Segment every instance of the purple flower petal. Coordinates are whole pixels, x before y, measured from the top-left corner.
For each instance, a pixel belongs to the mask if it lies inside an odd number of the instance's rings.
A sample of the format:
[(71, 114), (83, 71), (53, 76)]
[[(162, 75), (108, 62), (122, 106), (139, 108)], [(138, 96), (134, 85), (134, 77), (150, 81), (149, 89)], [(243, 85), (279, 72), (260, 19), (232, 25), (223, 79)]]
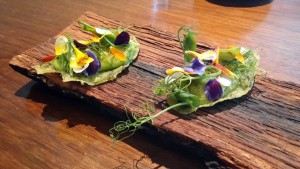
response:
[(201, 75), (205, 72), (206, 66), (202, 63), (204, 62), (199, 62), (201, 61), (197, 58), (195, 58), (192, 62), (191, 68), (195, 71), (194, 72), (200, 75)]
[(195, 58), (192, 62), (191, 64), (186, 67), (183, 68), (185, 72), (192, 74), (194, 74), (203, 75), (205, 71), (206, 67), (206, 65), (201, 61), (197, 58)]
[(184, 67), (183, 70), (188, 73), (194, 73), (194, 70), (192, 68), (188, 67)]
[(86, 49), (87, 54), (88, 56), (93, 58), (95, 60), (89, 64), (89, 65), (83, 72), (86, 76), (90, 76), (96, 74), (100, 68), (101, 67), (101, 63), (100, 62), (96, 56), (90, 49)]
[(223, 93), (223, 90), (221, 86), (217, 80), (215, 79), (210, 79), (207, 83), (204, 88), (204, 92), (207, 99), (208, 100), (212, 102), (213, 102), (221, 98)]
[(82, 48), (80, 49), (84, 48), (83, 49), (87, 48), (87, 45), (81, 43), (76, 40), (73, 40), (74, 44), (77, 48)]
[(128, 44), (130, 39), (130, 35), (126, 32), (124, 31), (120, 33), (116, 38), (116, 39), (114, 43), (114, 45), (117, 45)]

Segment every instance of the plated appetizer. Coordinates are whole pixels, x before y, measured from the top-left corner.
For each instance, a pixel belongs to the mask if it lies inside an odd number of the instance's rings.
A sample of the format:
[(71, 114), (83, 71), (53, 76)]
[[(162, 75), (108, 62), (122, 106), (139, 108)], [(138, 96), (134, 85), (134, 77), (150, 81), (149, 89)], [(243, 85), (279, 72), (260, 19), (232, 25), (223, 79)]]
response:
[(76, 81), (81, 82), (81, 84), (96, 85), (115, 79), (119, 73), (120, 73), (138, 56), (139, 48), (139, 44), (134, 36), (130, 36), (126, 29), (116, 28), (118, 29), (110, 29), (94, 27), (87, 24), (81, 21), (77, 22), (82, 25), (82, 30), (92, 33), (92, 37), (87, 40), (76, 40), (71, 38), (70, 35), (64, 36), (60, 36), (56, 39), (55, 46), (55, 54), (47, 57), (43, 58), (44, 64), (34, 66), (38, 74), (51, 73), (60, 73), (62, 77), (63, 82)]
[[(253, 50), (238, 46), (230, 46), (224, 49), (217, 47), (213, 49), (202, 52), (197, 52), (196, 37), (196, 33), (192, 31), (189, 27), (183, 26), (178, 30), (178, 39), (183, 51), (184, 63), (181, 64), (184, 66), (176, 66), (166, 71), (167, 76), (159, 81), (157, 85), (154, 89), (154, 94), (160, 96), (165, 96), (169, 107), (155, 114), (149, 114), (146, 116), (138, 117), (134, 115), (132, 120), (123, 121), (117, 122), (113, 128), (110, 131), (112, 138), (118, 140), (125, 138), (129, 135), (133, 134), (143, 124), (147, 122), (152, 122), (152, 120), (165, 112), (172, 109), (181, 114), (188, 114), (194, 112), (199, 108), (212, 106), (219, 102), (240, 97), (246, 94), (250, 91), (254, 83), (254, 79), (257, 69), (259, 61), (259, 55)], [(184, 38), (180, 38), (182, 34)]]

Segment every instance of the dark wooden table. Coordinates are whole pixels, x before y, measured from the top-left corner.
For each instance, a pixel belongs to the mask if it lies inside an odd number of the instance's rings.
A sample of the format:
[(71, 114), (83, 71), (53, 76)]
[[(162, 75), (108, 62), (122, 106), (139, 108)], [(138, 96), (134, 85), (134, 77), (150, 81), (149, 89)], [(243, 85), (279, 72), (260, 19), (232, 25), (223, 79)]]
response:
[(0, 1), (0, 32), (0, 55), (1, 75), (0, 93), (1, 99), (0, 106), (0, 151), (0, 168), (123, 168), (200, 168), (222, 166), (216, 159), (204, 158), (200, 159), (182, 150), (174, 150), (166, 145), (161, 145), (158, 140), (141, 132), (115, 147), (111, 146), (111, 140), (108, 135), (108, 131), (115, 121), (112, 117), (103, 115), (96, 106), (85, 103), (78, 105), (78, 99), (68, 98), (49, 90), (44, 86), (29, 79), (13, 71), (8, 65), (9, 60), (15, 55), (42, 42), (55, 35), (81, 15), (88, 10), (103, 16), (129, 23), (144, 25), (149, 24), (160, 29), (175, 33), (181, 24), (192, 25), (199, 33), (199, 41), (220, 46), (235, 45), (239, 44), (253, 48), (258, 47), (261, 55), (261, 67), (268, 70), (268, 77), (275, 79), (300, 83), (299, 63), (300, 29), (299, 1), (275, 1), (269, 4), (253, 7), (239, 7), (232, 4), (221, 4), (217, 1), (187, 1), (163, 1), (106, 1), (23, 1)]

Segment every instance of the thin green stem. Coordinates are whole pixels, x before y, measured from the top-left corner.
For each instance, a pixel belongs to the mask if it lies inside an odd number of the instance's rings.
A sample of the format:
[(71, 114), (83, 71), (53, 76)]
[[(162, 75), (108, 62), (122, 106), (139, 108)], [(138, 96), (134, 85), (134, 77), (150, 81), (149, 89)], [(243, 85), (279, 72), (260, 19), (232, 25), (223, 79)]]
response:
[(111, 41), (110, 43), (110, 39), (109, 41), (105, 36), (103, 37), (111, 46), (115, 46)]
[(189, 83), (183, 87), (181, 89), (181, 81), (180, 79), (180, 84), (179, 88), (182, 90), (190, 86), (192, 82), (192, 79), (190, 78), (186, 80), (189, 80)]
[(198, 76), (194, 77), (190, 76), (189, 77), (180, 79), (182, 81), (190, 80), (191, 78), (191, 80), (200, 79), (201, 77), (202, 76)]
[(177, 33), (179, 44), (180, 42), (180, 45), (183, 50), (184, 53), (184, 51), (183, 44), (180, 38), (180, 34), (181, 30), (183, 30), (185, 26), (181, 26), (179, 30), (178, 31), (178, 35)]
[[(127, 121), (120, 121), (116, 123), (115, 123), (114, 127), (109, 130), (111, 136), (113, 140), (119, 140), (119, 141), (129, 137), (134, 134), (136, 130), (138, 130), (141, 126), (143, 124), (149, 121), (151, 121), (155, 118), (168, 111), (174, 108), (179, 107), (184, 105), (188, 105), (188, 103), (184, 102), (186, 103), (179, 103), (171, 106), (159, 112), (154, 115), (150, 115), (147, 117), (141, 117), (137, 118), (134, 114), (133, 117), (135, 120), (134, 122), (130, 122), (132, 121), (128, 119)], [(122, 135), (126, 133), (128, 133), (128, 135), (121, 138), (121, 134)]]
[(159, 116), (165, 112), (177, 107), (184, 106), (182, 105), (186, 105), (189, 103), (178, 103), (176, 104), (171, 106), (159, 112), (154, 115), (150, 116), (147, 118), (141, 121), (141, 124), (148, 122), (148, 121), (153, 119)]
[(83, 26), (82, 29), (88, 31), (92, 32), (93, 34), (97, 34), (96, 29), (96, 28), (80, 20), (76, 21)]

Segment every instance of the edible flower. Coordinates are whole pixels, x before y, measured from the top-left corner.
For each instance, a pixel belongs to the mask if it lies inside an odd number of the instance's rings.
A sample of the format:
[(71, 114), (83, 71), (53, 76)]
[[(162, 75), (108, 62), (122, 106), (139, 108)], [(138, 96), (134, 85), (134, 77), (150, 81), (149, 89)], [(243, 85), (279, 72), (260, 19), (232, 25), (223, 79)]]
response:
[(100, 40), (106, 35), (104, 34), (100, 37), (96, 35), (95, 35), (89, 40), (74, 40), (74, 45), (78, 48), (87, 48), (87, 44), (88, 45), (92, 43), (100, 42)]
[(100, 37), (96, 35), (95, 35), (91, 38), (90, 43), (95, 42), (100, 42), (100, 40), (104, 38), (105, 35), (106, 37), (106, 34), (104, 34)]
[(118, 59), (121, 61), (125, 61), (126, 59), (126, 55), (121, 51), (114, 46), (110, 46), (110, 48), (109, 48), (111, 53)]
[(174, 74), (176, 72), (180, 72), (185, 73), (184, 69), (180, 67), (174, 67), (171, 69), (166, 70), (166, 74), (169, 75)]
[(114, 45), (117, 45), (128, 44), (130, 39), (130, 35), (125, 31), (122, 32), (118, 34), (114, 43)]
[(74, 54), (71, 58), (70, 65), (70, 67), (74, 69), (72, 70), (76, 73), (80, 73), (84, 71), (89, 65), (90, 63), (94, 61), (94, 59), (93, 58), (88, 56), (88, 55), (81, 52), (76, 46), (72, 45), (75, 55)]
[(216, 60), (217, 56), (217, 55), (216, 51), (212, 50), (209, 50), (205, 52), (200, 54), (194, 51), (186, 51), (185, 54), (191, 54), (198, 58), (199, 59), (203, 61), (204, 60), (212, 60), (212, 61)]
[(54, 55), (50, 55), (45, 57), (42, 59), (44, 62), (49, 62), (53, 60), (56, 56)]
[[(245, 49), (241, 47), (239, 47), (240, 49), (239, 53), (235, 54), (235, 58), (239, 61), (244, 64), (245, 61), (243, 55), (241, 54)], [(228, 46), (228, 49), (237, 48), (234, 46)]]
[(223, 94), (223, 90), (221, 86), (217, 80), (215, 79), (210, 79), (206, 84), (204, 88), (204, 92), (207, 100), (209, 100), (209, 101), (213, 102), (221, 98)]
[(223, 86), (227, 87), (231, 85), (232, 81), (233, 80), (229, 78), (229, 77), (222, 73), (217, 79), (218, 82)]
[(87, 48), (88, 43), (87, 42), (89, 41), (84, 41), (78, 40), (80, 41), (74, 40), (73, 39), (73, 44), (74, 42), (75, 47), (80, 48)]
[(215, 63), (219, 63), (219, 55), (220, 55), (219, 51), (220, 51), (219, 47), (216, 47), (215, 49), (216, 55), (216, 59), (212, 62)]
[(204, 63), (197, 58), (193, 58), (195, 59), (187, 66), (183, 68), (179, 67), (174, 67), (171, 69), (166, 70), (166, 74), (170, 75), (171, 74), (176, 73), (174, 72), (179, 72), (187, 74), (194, 74), (203, 75), (205, 71), (206, 67)]
[(220, 56), (219, 54), (220, 59), (230, 61), (234, 59), (236, 59), (243, 64), (245, 63), (245, 60), (242, 54), (243, 53), (245, 49), (241, 47), (232, 46), (228, 46), (227, 49), (220, 49)]
[(237, 78), (237, 76), (232, 72), (231, 71), (220, 64), (218, 63), (213, 63), (214, 67), (215, 67), (223, 72), (231, 77)]
[(61, 36), (57, 38), (55, 42), (55, 55), (58, 56), (67, 52), (68, 50), (68, 40), (65, 36)]
[(94, 59), (90, 64), (89, 62), (89, 66), (82, 72), (87, 76), (91, 76), (96, 74), (100, 68), (101, 67), (101, 63), (98, 59), (96, 55), (89, 49), (86, 49), (87, 55), (92, 58)]
[(171, 84), (172, 83), (177, 79), (182, 76), (184, 72), (173, 72), (173, 73), (168, 75), (165, 79), (165, 84)]
[(194, 74), (203, 75), (205, 71), (206, 67), (204, 63), (199, 59), (198, 58), (194, 58), (194, 59), (191, 63), (191, 64), (186, 67), (183, 68), (185, 72), (186, 72), (190, 74)]
[(235, 55), (235, 58), (243, 64), (244, 64), (245, 61), (243, 56), (240, 52), (239, 54)]

